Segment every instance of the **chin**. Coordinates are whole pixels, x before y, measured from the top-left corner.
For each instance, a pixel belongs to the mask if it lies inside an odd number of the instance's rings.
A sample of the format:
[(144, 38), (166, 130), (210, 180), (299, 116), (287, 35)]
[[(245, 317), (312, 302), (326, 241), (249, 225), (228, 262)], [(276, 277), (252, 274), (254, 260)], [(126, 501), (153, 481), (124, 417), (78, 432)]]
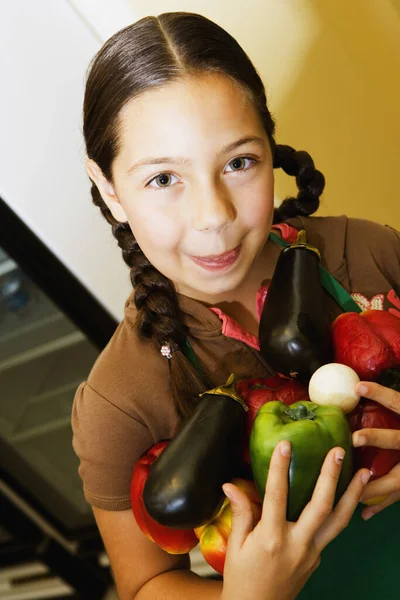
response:
[[(212, 280), (200, 282), (193, 282), (192, 290), (196, 290), (197, 294), (203, 298), (208, 302), (214, 303), (220, 300), (220, 297), (232, 292), (238, 288), (245, 278), (246, 272), (242, 273), (235, 273), (224, 276), (221, 274), (216, 274)], [(206, 295), (209, 299), (204, 298)]]

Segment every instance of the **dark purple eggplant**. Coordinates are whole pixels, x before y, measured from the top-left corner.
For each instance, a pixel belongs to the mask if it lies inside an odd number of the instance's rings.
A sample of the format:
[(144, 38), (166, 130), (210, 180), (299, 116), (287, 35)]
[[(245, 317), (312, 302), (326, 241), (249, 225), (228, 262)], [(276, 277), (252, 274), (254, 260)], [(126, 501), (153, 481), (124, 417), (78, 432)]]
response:
[(325, 312), (324, 294), (319, 274), (320, 256), (318, 250), (305, 242), (304, 236), (301, 231), (297, 242), (283, 249), (277, 262), (260, 319), (259, 330), (260, 352), (268, 364), (279, 374), (307, 382), (319, 367), (333, 361), (333, 348), (330, 323)]
[(232, 374), (225, 385), (201, 394), (202, 398), (193, 414), (152, 465), (144, 487), (143, 496), (144, 504), (149, 515), (160, 524), (177, 529), (190, 529), (203, 525), (217, 514), (225, 498), (221, 486), (233, 479), (239, 460), (240, 441), (244, 431), (246, 405), (235, 390), (235, 376)]

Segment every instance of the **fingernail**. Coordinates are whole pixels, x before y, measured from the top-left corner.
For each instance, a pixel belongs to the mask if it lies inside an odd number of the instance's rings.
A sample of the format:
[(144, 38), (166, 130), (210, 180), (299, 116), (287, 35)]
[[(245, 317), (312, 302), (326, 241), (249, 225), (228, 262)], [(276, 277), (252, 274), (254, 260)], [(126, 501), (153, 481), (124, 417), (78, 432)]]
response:
[(223, 487), (223, 491), (224, 493), (230, 501), (231, 501), (233, 497), (230, 491), (226, 490)]
[(371, 472), (364, 472), (361, 478), (363, 484), (369, 483), (368, 482), (371, 476)]
[(341, 464), (343, 461), (345, 455), (345, 451), (343, 450), (337, 450), (335, 454), (335, 460), (337, 464)]
[(369, 512), (371, 513), (366, 513), (363, 517), (363, 518), (366, 522), (368, 520), (373, 516), (374, 516), (375, 513), (373, 512)]
[(284, 442), (280, 442), (279, 448), (282, 455), (282, 456), (287, 457), (290, 455), (291, 447), (290, 443), (286, 441), (282, 441)]
[(365, 445), (367, 441), (366, 437), (365, 437), (361, 435), (357, 435), (353, 436), (353, 446), (357, 447), (360, 446)]
[(368, 387), (364, 384), (358, 384), (356, 390), (358, 394), (362, 396), (368, 393)]

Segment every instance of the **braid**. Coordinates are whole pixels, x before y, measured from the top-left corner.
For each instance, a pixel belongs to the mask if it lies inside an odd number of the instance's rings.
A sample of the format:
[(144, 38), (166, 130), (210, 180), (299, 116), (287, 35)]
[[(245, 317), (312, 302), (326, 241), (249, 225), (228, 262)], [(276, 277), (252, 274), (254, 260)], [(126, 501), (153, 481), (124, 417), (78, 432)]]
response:
[(279, 207), (274, 211), (274, 223), (279, 223), (289, 218), (299, 215), (308, 216), (314, 213), (319, 208), (319, 198), (323, 191), (325, 184), (325, 179), (323, 174), (315, 168), (314, 163), (310, 155), (304, 151), (296, 151), (292, 147), (284, 145), (277, 145), (274, 156), (274, 168), (281, 168), (288, 174), (296, 177), (296, 182), (299, 192), (296, 198), (292, 197), (286, 198)]
[(102, 198), (97, 186), (93, 182), (91, 191), (93, 203), (100, 208), (103, 215), (112, 227), (112, 232), (122, 250), (123, 259), (130, 268), (130, 277), (134, 290), (134, 300), (137, 310), (137, 314), (135, 326), (140, 337), (152, 339), (159, 350), (164, 343), (169, 343), (172, 350), (172, 357), (169, 361), (171, 391), (175, 401), (175, 405), (178, 415), (184, 419), (190, 415), (196, 404), (199, 394), (210, 388), (209, 383), (202, 379), (181, 350), (184, 346), (188, 330), (183, 321), (175, 288), (172, 282), (158, 271), (145, 256), (136, 240), (128, 223), (121, 223), (115, 219)]

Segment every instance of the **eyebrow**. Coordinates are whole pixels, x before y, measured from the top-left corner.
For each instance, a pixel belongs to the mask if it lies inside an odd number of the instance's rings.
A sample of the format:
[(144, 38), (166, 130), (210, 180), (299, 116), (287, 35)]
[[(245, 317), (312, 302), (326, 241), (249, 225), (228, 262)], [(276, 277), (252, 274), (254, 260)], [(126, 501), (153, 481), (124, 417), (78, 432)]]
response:
[[(143, 166), (149, 165), (168, 164), (192, 164), (192, 162), (189, 158), (176, 156), (177, 157), (145, 157), (134, 164), (128, 169), (127, 173), (130, 174), (135, 170)], [(262, 138), (257, 136), (247, 136), (229, 144), (222, 149), (218, 154), (225, 154), (243, 145), (250, 143), (256, 143), (260, 145), (264, 145), (266, 141)]]

